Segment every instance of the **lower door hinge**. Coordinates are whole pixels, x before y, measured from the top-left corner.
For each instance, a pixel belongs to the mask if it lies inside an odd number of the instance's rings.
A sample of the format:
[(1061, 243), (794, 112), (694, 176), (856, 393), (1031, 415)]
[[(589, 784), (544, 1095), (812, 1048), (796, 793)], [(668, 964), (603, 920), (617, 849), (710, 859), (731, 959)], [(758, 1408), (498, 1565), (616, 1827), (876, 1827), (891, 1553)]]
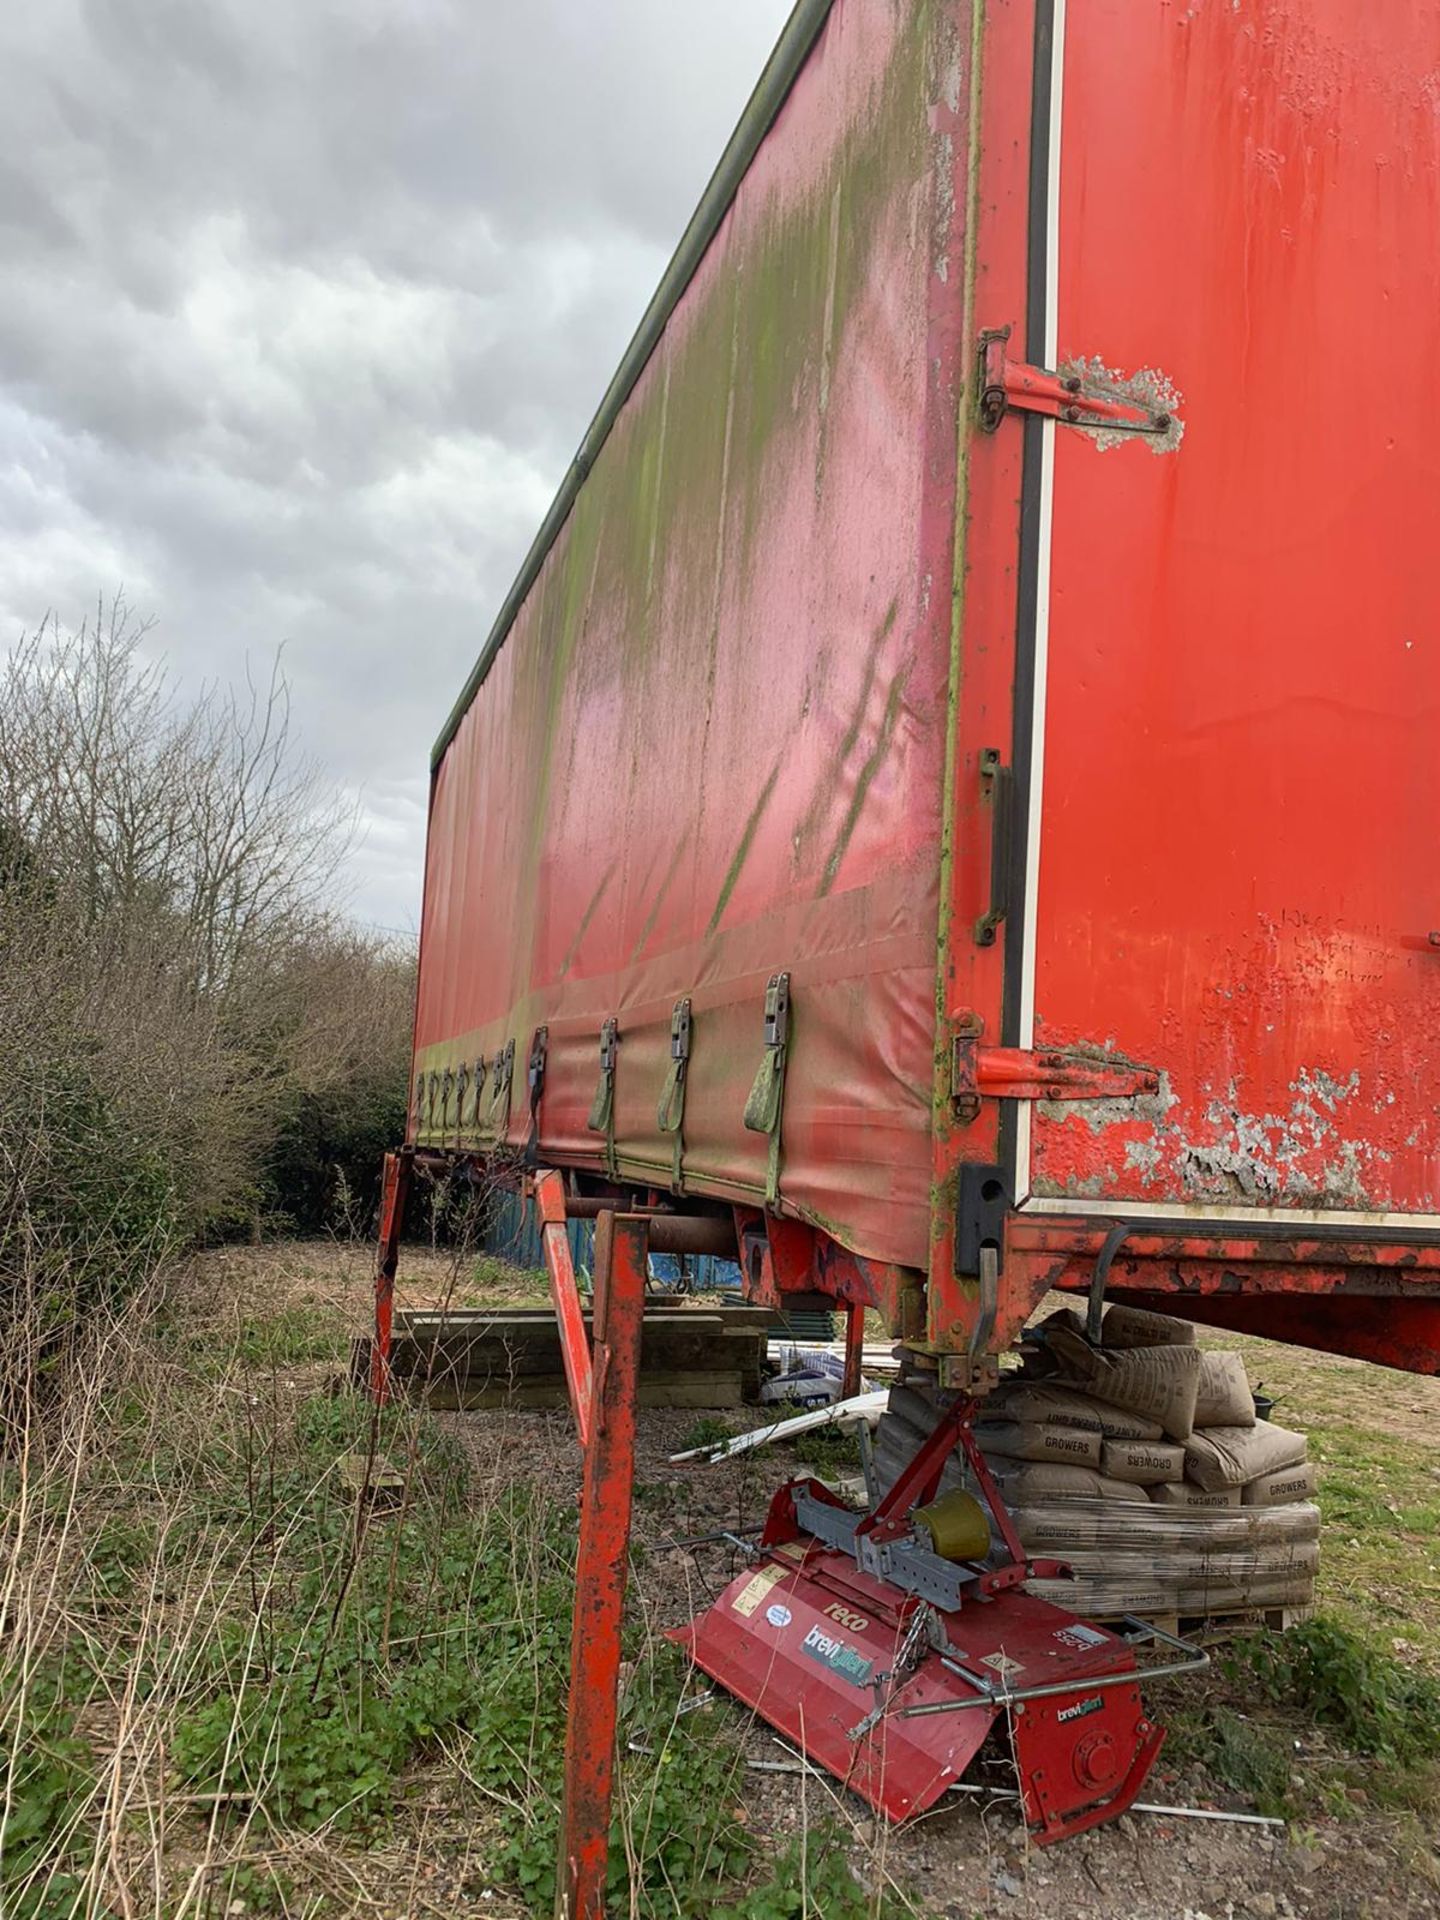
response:
[(970, 1121), (978, 1115), (982, 1098), (1067, 1101), (1153, 1096), (1160, 1088), (1156, 1071), (1076, 1053), (982, 1045), (979, 1023), (974, 1021), (955, 1034), (952, 1044), (952, 1098), (959, 1118)]
[(1169, 434), (1176, 421), (1169, 411), (1117, 393), (1102, 378), (1078, 372), (1056, 372), (1012, 359), (1007, 350), (1010, 328), (982, 332), (979, 343), (980, 425), (985, 432), (994, 432), (1009, 410), (1030, 411), (1068, 425), (1114, 432), (1159, 436)]

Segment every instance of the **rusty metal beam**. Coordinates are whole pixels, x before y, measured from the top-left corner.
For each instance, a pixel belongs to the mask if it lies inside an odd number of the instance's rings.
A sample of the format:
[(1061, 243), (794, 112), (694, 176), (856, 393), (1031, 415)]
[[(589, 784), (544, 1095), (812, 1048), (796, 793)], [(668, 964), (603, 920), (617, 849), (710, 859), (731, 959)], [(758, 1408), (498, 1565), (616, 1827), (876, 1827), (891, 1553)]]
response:
[[(1372, 1276), (1376, 1290), (1385, 1290), (1408, 1277), (1423, 1285), (1440, 1283), (1440, 1240), (1414, 1229), (1368, 1231), (1337, 1226), (1320, 1233), (1311, 1228), (1268, 1221), (1261, 1213), (1252, 1229), (1206, 1231), (1199, 1221), (1168, 1223), (1139, 1221), (1127, 1231), (1116, 1264), (1118, 1270), (1129, 1261), (1197, 1261), (1218, 1267), (1253, 1268), (1257, 1277), (1269, 1269), (1303, 1268)], [(1010, 1216), (1006, 1232), (1006, 1254), (1044, 1255), (1091, 1265), (1115, 1222), (1023, 1213)]]
[(655, 1215), (672, 1213), (675, 1209), (668, 1205), (652, 1205), (641, 1202), (632, 1195), (585, 1195), (567, 1194), (566, 1209), (570, 1218), (595, 1219), (603, 1212), (623, 1212), (634, 1215)]
[(604, 1920), (623, 1613), (631, 1516), (637, 1397), (650, 1222), (644, 1217), (602, 1214), (596, 1231), (595, 1360), (578, 1548), (565, 1757), (561, 1860), (559, 1864), (557, 1912), (567, 1920)]
[[(1440, 1247), (1391, 1234), (1336, 1231), (1326, 1236), (1261, 1220), (1250, 1234), (1232, 1228), (1209, 1234), (1188, 1223), (1137, 1222), (1116, 1248), (1108, 1273), (1105, 1296), (1221, 1327), (1420, 1373), (1440, 1374)], [(1052, 1289), (1088, 1290), (1110, 1223), (1012, 1215), (1006, 1230), (1006, 1252), (1017, 1313)]]
[(849, 1301), (846, 1305), (847, 1324), (842, 1396), (847, 1399), (854, 1397), (861, 1389), (865, 1310), (863, 1304)]
[(654, 1252), (713, 1256), (737, 1259), (737, 1245), (733, 1221), (729, 1218), (699, 1215), (661, 1215), (648, 1217), (650, 1250)]
[(374, 1290), (374, 1333), (371, 1356), (371, 1394), (376, 1404), (384, 1406), (390, 1395), (394, 1284), (398, 1266), (399, 1245), (413, 1154), (404, 1149), (384, 1155), (380, 1215)]
[(1297, 1293), (1201, 1293), (1128, 1286), (1111, 1288), (1107, 1297), (1154, 1311), (1169, 1313), (1231, 1331), (1367, 1361), (1412, 1373), (1440, 1375), (1440, 1296), (1429, 1300), (1408, 1296)]

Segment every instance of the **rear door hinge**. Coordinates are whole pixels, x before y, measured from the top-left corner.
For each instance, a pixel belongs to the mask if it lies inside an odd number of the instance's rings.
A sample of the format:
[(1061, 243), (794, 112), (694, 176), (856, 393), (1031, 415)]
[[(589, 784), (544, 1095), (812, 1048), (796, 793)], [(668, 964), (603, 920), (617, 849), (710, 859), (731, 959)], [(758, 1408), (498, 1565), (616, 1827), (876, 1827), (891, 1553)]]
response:
[(983, 1097), (1064, 1102), (1086, 1100), (1135, 1098), (1159, 1092), (1158, 1073), (1126, 1063), (1109, 1064), (1092, 1056), (1056, 1051), (981, 1045), (980, 1022), (970, 1021), (954, 1034), (952, 1045), (952, 1098), (959, 1118), (968, 1122), (978, 1115)]
[(982, 332), (979, 343), (979, 420), (982, 430), (993, 433), (1009, 410), (1029, 411), (1077, 427), (1159, 436), (1169, 433), (1175, 421), (1170, 411), (1118, 395), (1097, 378), (1077, 372), (1056, 372), (1012, 359), (1007, 352), (1010, 327)]

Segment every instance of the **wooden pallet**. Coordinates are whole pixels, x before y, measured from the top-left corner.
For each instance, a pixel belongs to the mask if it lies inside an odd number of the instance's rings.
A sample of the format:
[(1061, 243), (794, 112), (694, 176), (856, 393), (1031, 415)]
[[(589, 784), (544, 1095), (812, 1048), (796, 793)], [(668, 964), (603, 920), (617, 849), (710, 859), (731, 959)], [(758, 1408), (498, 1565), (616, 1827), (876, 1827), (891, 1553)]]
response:
[(1216, 1609), (1202, 1614), (1139, 1610), (1129, 1614), (1119, 1611), (1073, 1609), (1078, 1616), (1097, 1625), (1118, 1629), (1127, 1618), (1139, 1618), (1170, 1634), (1204, 1645), (1214, 1644), (1246, 1634), (1268, 1631), (1282, 1632), (1312, 1617), (1315, 1610), (1313, 1604), (1282, 1606), (1260, 1606), (1230, 1609)]
[[(1313, 1604), (1285, 1607), (1260, 1607), (1217, 1612), (1199, 1616), (1168, 1614), (1140, 1615), (1163, 1631), (1203, 1644), (1211, 1644), (1244, 1634), (1265, 1631), (1282, 1632), (1312, 1617), (1315, 1610)], [(1098, 1624), (1115, 1625), (1124, 1615), (1097, 1616)]]
[[(538, 1409), (565, 1408), (568, 1398), (557, 1322), (549, 1309), (456, 1309), (396, 1313), (392, 1337), (391, 1368), (396, 1390), (438, 1409), (477, 1410), (507, 1406)], [(646, 1312), (642, 1340), (640, 1404), (646, 1407), (727, 1408), (758, 1400), (767, 1340), (776, 1320), (769, 1310), (743, 1307), (710, 1309), (664, 1306)], [(361, 1386), (369, 1379), (371, 1341), (361, 1336), (352, 1347), (352, 1381)]]
[[(462, 1385), (446, 1380), (433, 1381), (416, 1392), (428, 1407), (438, 1410), (473, 1412), (503, 1408), (515, 1410), (555, 1410), (569, 1407), (568, 1393), (563, 1380), (522, 1379), (511, 1383), (480, 1386)], [(743, 1381), (739, 1372), (685, 1371), (640, 1376), (636, 1403), (643, 1409), (665, 1408), (720, 1409), (736, 1408), (744, 1403)]]

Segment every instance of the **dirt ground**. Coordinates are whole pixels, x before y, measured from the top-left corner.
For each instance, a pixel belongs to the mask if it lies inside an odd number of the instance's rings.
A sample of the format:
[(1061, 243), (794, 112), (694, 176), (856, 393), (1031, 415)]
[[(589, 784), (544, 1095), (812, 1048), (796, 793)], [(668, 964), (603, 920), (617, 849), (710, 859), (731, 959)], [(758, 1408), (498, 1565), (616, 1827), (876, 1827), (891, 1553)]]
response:
[[(782, 1842), (823, 1811), (842, 1817), (855, 1835), (855, 1864), (865, 1875), (879, 1874), (936, 1915), (1049, 1920), (1364, 1920), (1372, 1916), (1440, 1916), (1435, 1836), (1357, 1803), (1344, 1816), (1273, 1828), (1138, 1815), (1052, 1849), (1035, 1847), (1010, 1802), (967, 1797), (902, 1830), (886, 1828), (859, 1802), (813, 1771), (751, 1773), (745, 1813), (753, 1828)], [(1427, 1483), (1440, 1503), (1440, 1382), (1230, 1336), (1206, 1335), (1207, 1344), (1241, 1348), (1251, 1376), (1280, 1398), (1276, 1418), (1308, 1431), (1324, 1476), (1376, 1498), (1386, 1537), (1371, 1539), (1342, 1502), (1338, 1519), (1326, 1508), (1321, 1604), (1383, 1622), (1388, 1607), (1407, 1627), (1394, 1643), (1428, 1665), (1440, 1642), (1435, 1626), (1440, 1548), (1432, 1507), (1416, 1494)], [(655, 1634), (682, 1623), (715, 1597), (744, 1562), (724, 1543), (676, 1550), (676, 1540), (762, 1520), (772, 1489), (798, 1470), (794, 1456), (774, 1447), (706, 1468), (669, 1464), (696, 1424), (693, 1411), (642, 1413), (636, 1478), (634, 1591)], [(357, 1333), (366, 1327), (370, 1267), (363, 1248), (237, 1250), (233, 1278), (257, 1300), (332, 1311)], [(565, 1414), (493, 1412), (434, 1415), (460, 1437), (488, 1485), (502, 1471), (579, 1486), (580, 1458)], [(405, 1250), (397, 1305), (513, 1301), (536, 1297), (537, 1281), (497, 1270), (459, 1285), (443, 1256)], [(1144, 1797), (1170, 1805), (1249, 1811), (1245, 1800), (1162, 1755)], [(746, 1736), (748, 1758), (772, 1765), (790, 1760), (767, 1729), (752, 1721)], [(1299, 1726), (1294, 1766), (1301, 1774), (1324, 1742)], [(980, 1775), (989, 1785), (1012, 1784), (1003, 1763)], [(722, 1698), (705, 1710), (741, 1715), (742, 1709)], [(1166, 1702), (1158, 1689), (1152, 1707), (1163, 1724)], [(758, 1416), (735, 1415), (736, 1430)], [(437, 1911), (434, 1888), (422, 1906)], [(486, 1911), (506, 1911), (502, 1895)]]

